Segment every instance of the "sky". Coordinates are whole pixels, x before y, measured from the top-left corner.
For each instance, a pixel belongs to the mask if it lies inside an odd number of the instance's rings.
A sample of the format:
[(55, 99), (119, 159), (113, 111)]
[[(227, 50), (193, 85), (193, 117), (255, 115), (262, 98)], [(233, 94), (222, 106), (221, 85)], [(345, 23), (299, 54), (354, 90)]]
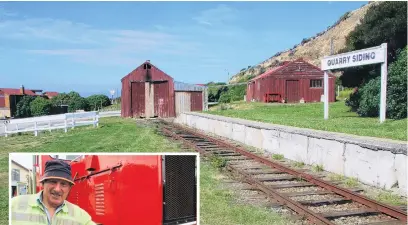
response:
[(94, 94), (109, 94), (109, 90), (114, 89), (120, 92), (122, 78), (147, 60), (172, 77), (177, 81), (195, 84), (207, 83), (211, 81), (224, 82), (244, 68), (258, 64), (280, 51), (286, 50), (301, 42), (303, 38), (311, 37), (332, 25), (345, 13), (357, 9), (368, 2), (338, 1), (307, 2), (142, 2), (0, 2), (0, 88), (18, 88), (22, 85), (28, 89), (38, 89), (61, 92), (77, 91), (84, 97)]

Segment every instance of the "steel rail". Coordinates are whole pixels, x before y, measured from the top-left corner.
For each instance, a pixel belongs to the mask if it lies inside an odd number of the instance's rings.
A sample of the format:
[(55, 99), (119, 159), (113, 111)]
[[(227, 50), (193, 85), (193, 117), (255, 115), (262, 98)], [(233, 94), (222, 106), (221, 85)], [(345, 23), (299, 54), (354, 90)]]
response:
[[(317, 214), (305, 207), (299, 203), (286, 197), (269, 187), (265, 185), (260, 181), (253, 178), (246, 173), (238, 169), (228, 165), (228, 168), (244, 176), (246, 180), (268, 195), (287, 205), (287, 206), (301, 215), (303, 215), (307, 218), (312, 222), (319, 225), (336, 225), (329, 220)], [(185, 144), (193, 148), (205, 156), (215, 155), (214, 154), (206, 152), (201, 147), (196, 145), (189, 141), (188, 141), (171, 131), (166, 128), (162, 128), (162, 131), (178, 140), (182, 141)]]
[(360, 203), (380, 212), (396, 218), (400, 220), (405, 223), (407, 223), (407, 213), (398, 208), (381, 203), (354, 192), (330, 183), (321, 179), (312, 176), (312, 175), (295, 170), (269, 160), (249, 152), (244, 149), (214, 138), (208, 136), (200, 133), (195, 130), (175, 124), (171, 124), (165, 120), (164, 122), (165, 124), (187, 131), (201, 138), (206, 139), (219, 145), (227, 148), (232, 149), (246, 156), (271, 167), (278, 169), (295, 176), (298, 176), (307, 181), (321, 187), (340, 195), (350, 200)]

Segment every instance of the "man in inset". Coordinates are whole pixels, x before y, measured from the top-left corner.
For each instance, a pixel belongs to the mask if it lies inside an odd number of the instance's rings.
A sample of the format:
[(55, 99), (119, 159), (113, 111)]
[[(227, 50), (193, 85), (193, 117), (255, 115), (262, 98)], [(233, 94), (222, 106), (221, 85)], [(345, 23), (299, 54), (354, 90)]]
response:
[(46, 162), (44, 175), (40, 181), (43, 186), (43, 190), (37, 194), (25, 195), (20, 195), (11, 199), (11, 225), (50, 225), (59, 224), (92, 225), (97, 225), (91, 220), (91, 216), (87, 212), (76, 205), (66, 201), (66, 199), (74, 183), (71, 176), (71, 166), (62, 160), (51, 160)]

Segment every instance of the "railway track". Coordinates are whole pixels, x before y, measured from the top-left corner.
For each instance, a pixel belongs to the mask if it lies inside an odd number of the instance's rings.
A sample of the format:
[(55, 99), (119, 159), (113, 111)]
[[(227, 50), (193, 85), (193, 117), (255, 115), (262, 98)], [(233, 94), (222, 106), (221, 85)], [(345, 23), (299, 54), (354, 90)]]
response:
[(340, 187), (335, 184), (303, 172), (302, 170), (295, 170), (282, 164), (271, 161), (254, 153), (253, 151), (243, 149), (232, 144), (209, 136), (195, 130), (171, 123), (160, 119), (157, 123), (159, 129), (164, 135), (180, 141), (185, 145), (198, 151), (202, 156), (207, 157), (221, 159), (221, 162), (225, 162), (226, 169), (235, 174), (240, 176), (244, 181), (250, 184), (256, 189), (260, 190), (314, 224), (347, 224), (384, 225), (394, 225), (407, 224), (407, 213), (398, 208), (384, 204), (361, 195), (354, 191)]

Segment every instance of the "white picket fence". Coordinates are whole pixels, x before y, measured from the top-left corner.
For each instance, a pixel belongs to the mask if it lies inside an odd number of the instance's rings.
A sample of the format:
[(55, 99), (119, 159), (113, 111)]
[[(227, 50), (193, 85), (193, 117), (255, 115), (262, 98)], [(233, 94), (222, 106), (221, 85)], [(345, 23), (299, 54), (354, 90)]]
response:
[(94, 111), (90, 112), (69, 113), (56, 115), (35, 117), (20, 119), (14, 119), (6, 121), (4, 130), (6, 138), (10, 134), (24, 132), (34, 132), (34, 135), (37, 136), (39, 131), (50, 131), (57, 129), (64, 129), (66, 133), (69, 128), (74, 129), (74, 127), (81, 126), (92, 125), (96, 128), (99, 124), (99, 112)]

